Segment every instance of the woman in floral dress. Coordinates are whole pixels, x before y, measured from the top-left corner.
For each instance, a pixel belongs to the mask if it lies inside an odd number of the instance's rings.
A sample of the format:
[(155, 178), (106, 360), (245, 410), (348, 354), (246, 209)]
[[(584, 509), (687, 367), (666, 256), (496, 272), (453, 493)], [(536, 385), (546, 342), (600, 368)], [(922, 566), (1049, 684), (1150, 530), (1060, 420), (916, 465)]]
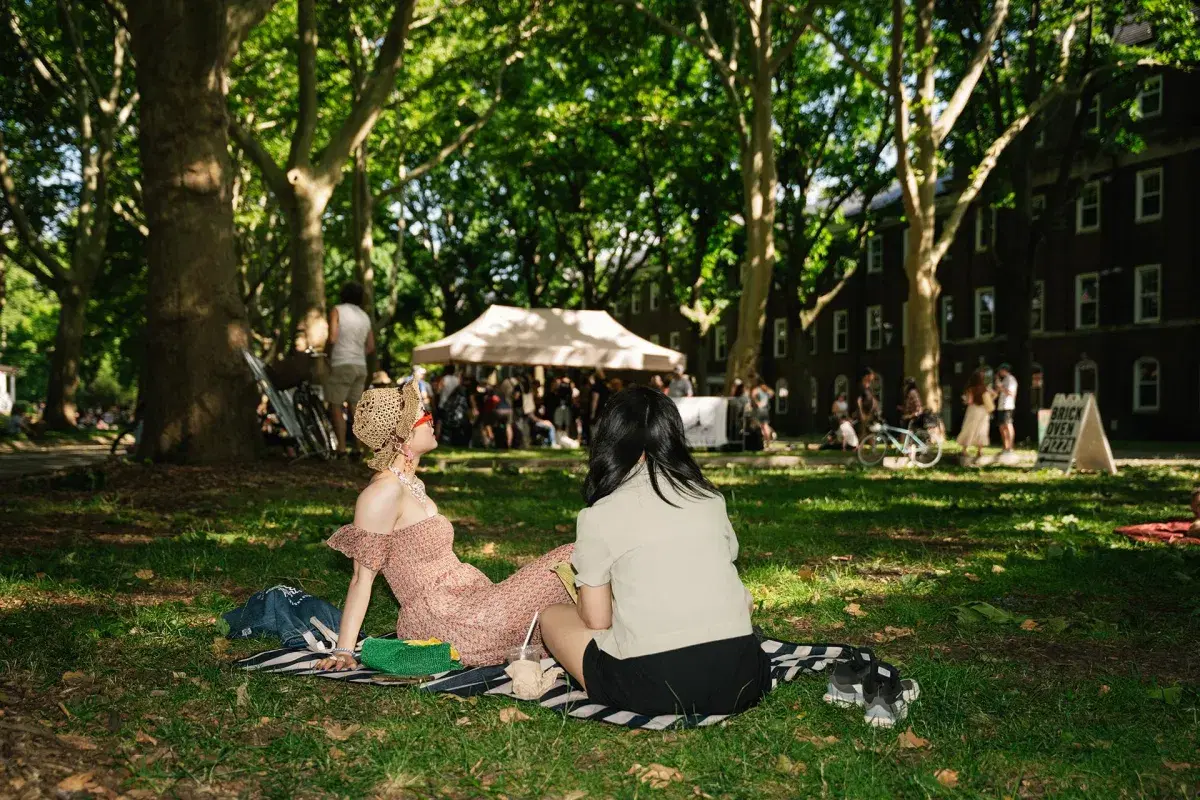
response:
[[(423, 407), (414, 382), (401, 388), (373, 389), (363, 394), (354, 424), (355, 437), (374, 452), (367, 463), (377, 473), (358, 497), (353, 524), (340, 528), (327, 543), (354, 560), (354, 574), (346, 597), (336, 650), (317, 666), (322, 669), (351, 669), (357, 666), (353, 650), (367, 609), (375, 576), (382, 573), (401, 605), (396, 630), (401, 639), (441, 638), (456, 647), (465, 666), (502, 663), (508, 649), (520, 645), (535, 614), (546, 606), (571, 599), (552, 568), (557, 563), (570, 560), (574, 545), (563, 545), (522, 568), (503, 582), (494, 583), (475, 567), (462, 563), (453, 552), (453, 526), (427, 495), (416, 471), (421, 456), (437, 447), (430, 416)], [(535, 633), (534, 644), (540, 644), (540, 636)]]

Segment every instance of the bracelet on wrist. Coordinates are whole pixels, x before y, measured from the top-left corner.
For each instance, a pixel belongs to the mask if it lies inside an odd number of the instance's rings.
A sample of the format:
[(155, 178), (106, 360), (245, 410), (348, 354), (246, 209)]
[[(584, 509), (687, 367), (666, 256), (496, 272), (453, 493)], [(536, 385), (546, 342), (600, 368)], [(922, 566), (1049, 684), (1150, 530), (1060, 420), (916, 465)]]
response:
[(337, 654), (345, 654), (354, 657), (354, 651), (350, 649), (344, 648), (334, 648), (330, 653)]

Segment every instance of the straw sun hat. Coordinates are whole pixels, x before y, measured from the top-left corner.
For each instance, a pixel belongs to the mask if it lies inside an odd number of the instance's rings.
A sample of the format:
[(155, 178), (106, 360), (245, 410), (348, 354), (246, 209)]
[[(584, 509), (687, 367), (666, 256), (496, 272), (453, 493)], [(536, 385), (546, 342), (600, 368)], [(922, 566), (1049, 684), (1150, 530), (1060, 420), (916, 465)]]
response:
[(385, 470), (391, 465), (401, 451), (402, 445), (411, 437), (415, 424), (426, 414), (415, 381), (410, 381), (400, 388), (387, 387), (370, 389), (364, 392), (356, 410), (353, 431), (356, 438), (374, 452), (366, 462), (368, 467), (377, 471)]

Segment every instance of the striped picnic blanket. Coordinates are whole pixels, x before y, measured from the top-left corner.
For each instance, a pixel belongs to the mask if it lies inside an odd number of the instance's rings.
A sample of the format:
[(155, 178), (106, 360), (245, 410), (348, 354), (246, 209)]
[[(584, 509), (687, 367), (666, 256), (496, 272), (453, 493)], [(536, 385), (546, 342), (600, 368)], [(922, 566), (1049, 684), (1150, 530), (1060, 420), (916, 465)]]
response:
[[(453, 694), (460, 697), (487, 695), (516, 698), (512, 691), (512, 684), (502, 665), (467, 668), (418, 679), (402, 679), (365, 668), (338, 672), (314, 670), (312, 666), (327, 654), (300, 648), (268, 650), (240, 660), (235, 664), (242, 669), (291, 675), (311, 675), (326, 679), (380, 686), (414, 686), (423, 691)], [(563, 677), (538, 699), (530, 701), (575, 719), (599, 721), (628, 728), (655, 730), (711, 726), (727, 719), (729, 715), (643, 715), (590, 702), (586, 694)], [(804, 644), (764, 639), (760, 646), (771, 658), (772, 685), (789, 682), (800, 676), (822, 676), (838, 663), (849, 660), (858, 649), (844, 644)], [(552, 658), (542, 660), (543, 670), (557, 665)]]

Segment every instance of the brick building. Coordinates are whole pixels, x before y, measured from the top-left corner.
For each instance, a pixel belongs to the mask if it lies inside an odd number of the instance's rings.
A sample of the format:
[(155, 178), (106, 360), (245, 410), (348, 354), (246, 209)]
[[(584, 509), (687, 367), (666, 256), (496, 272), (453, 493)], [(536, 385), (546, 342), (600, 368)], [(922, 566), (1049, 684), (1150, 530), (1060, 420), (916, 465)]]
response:
[[(1116, 157), (1081, 159), (1072, 169), (1080, 187), (1074, 204), (1049, 231), (1035, 266), (1039, 295), (1034, 307), (1034, 360), (1040, 368), (1033, 387), (1021, 386), (1018, 402), (1047, 408), (1056, 393), (1094, 392), (1112, 439), (1200, 439), (1200, 172), (1200, 86), (1197, 75), (1167, 71), (1138, 82), (1133, 93), (1100, 98), (1087, 114), (1096, 114), (1096, 137), (1118, 129), (1138, 136), (1144, 144)], [(771, 295), (762, 352), (762, 375), (778, 389), (776, 427), (786, 433), (822, 432), (837, 390), (852, 392), (855, 375), (866, 365), (880, 373), (885, 410), (897, 406), (905, 343), (907, 282), (902, 265), (906, 232), (895, 195), (872, 207), (878, 218), (859, 268), (805, 336), (799, 329), (797, 304), (779, 289)], [(956, 431), (963, 411), (958, 399), (972, 370), (1017, 358), (1007, 349), (1004, 270), (991, 248), (1005, 234), (1010, 212), (981, 205), (970, 210), (938, 272), (942, 287), (938, 322), (942, 339), (941, 378), (947, 424)], [(701, 341), (693, 325), (664, 303), (652, 273), (617, 310), (617, 317), (634, 332), (686, 353), (700, 393), (715, 394), (723, 390), (726, 350), (736, 330), (736, 306)], [(1035, 209), (1058, 169), (1055, 152), (1066, 123), (1051, 119), (1039, 141), (1035, 175)]]

